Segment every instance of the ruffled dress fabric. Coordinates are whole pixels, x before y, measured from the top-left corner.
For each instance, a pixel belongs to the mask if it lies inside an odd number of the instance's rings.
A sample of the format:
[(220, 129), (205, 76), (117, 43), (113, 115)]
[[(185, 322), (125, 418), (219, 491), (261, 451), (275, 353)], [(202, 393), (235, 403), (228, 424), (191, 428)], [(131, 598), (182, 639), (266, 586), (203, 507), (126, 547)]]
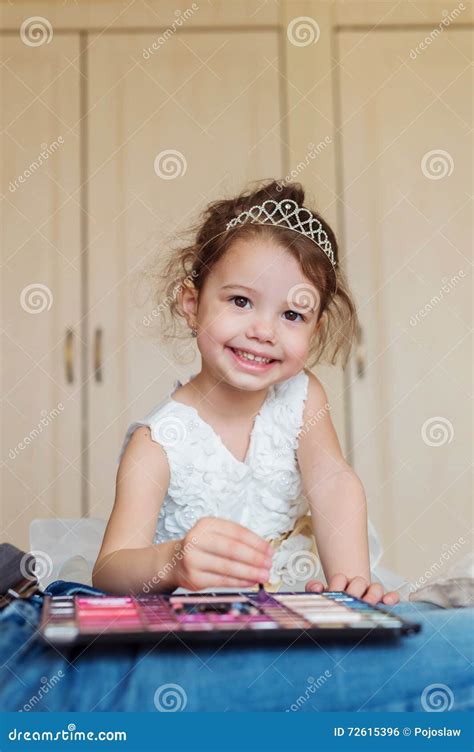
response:
[[(302, 369), (298, 374), (269, 388), (264, 402), (254, 421), (248, 451), (244, 461), (238, 460), (226, 447), (220, 437), (195, 408), (172, 399), (174, 392), (183, 383), (176, 381), (172, 392), (143, 419), (129, 425), (119, 456), (119, 462), (134, 430), (141, 425), (149, 426), (152, 439), (161, 445), (168, 459), (170, 474), (169, 485), (159, 513), (154, 540), (156, 544), (183, 537), (202, 516), (214, 516), (240, 523), (272, 543), (274, 551), (272, 567), (266, 589), (272, 591), (304, 590), (305, 582), (314, 577), (324, 579), (317, 552), (307, 499), (302, 493), (302, 481), (297, 459), (298, 437), (303, 425), (303, 415), (309, 380), (307, 373)], [(381, 547), (373, 526), (369, 523), (369, 537), (373, 576), (381, 554)], [(205, 590), (215, 592), (239, 589), (212, 587)], [(174, 592), (189, 592), (185, 587)], [(194, 373), (184, 383), (194, 379)]]

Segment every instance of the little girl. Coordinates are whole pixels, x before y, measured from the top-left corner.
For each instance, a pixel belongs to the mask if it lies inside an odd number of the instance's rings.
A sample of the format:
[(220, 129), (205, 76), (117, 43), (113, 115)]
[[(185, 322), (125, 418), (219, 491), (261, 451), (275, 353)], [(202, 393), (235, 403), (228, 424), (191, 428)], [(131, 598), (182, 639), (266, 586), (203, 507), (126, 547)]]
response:
[(119, 459), (115, 502), (93, 573), (94, 586), (112, 593), (252, 589), (263, 582), (268, 590), (324, 590), (324, 581), (315, 578), (322, 567), (328, 590), (343, 590), (370, 603), (396, 604), (400, 599), (396, 592), (385, 593), (380, 581), (371, 582), (366, 503), (363, 484), (344, 458), (332, 421), (324, 387), (308, 368), (324, 359), (336, 364), (339, 353), (348, 361), (357, 315), (338, 261), (338, 246), (332, 229), (322, 217), (305, 207), (302, 185), (267, 181), (251, 192), (210, 204), (197, 230), (194, 244), (178, 250), (166, 266), (167, 290), (167, 305), (161, 307), (173, 322), (185, 320), (201, 354), (202, 368), (182, 385), (178, 380), (173, 391), (143, 419), (129, 425)]

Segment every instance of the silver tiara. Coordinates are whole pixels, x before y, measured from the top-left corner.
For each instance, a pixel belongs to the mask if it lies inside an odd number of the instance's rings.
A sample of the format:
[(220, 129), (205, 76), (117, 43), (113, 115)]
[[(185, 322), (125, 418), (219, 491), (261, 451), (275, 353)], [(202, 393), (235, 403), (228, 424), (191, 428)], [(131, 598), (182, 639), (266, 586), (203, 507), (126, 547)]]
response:
[(334, 268), (336, 264), (333, 248), (325, 231), (320, 221), (313, 217), (310, 211), (304, 207), (300, 207), (294, 200), (286, 199), (279, 202), (268, 200), (262, 204), (252, 206), (248, 211), (244, 211), (227, 223), (226, 230), (232, 229), (247, 222), (262, 224), (270, 223), (277, 226), (284, 226), (308, 237), (325, 253)]

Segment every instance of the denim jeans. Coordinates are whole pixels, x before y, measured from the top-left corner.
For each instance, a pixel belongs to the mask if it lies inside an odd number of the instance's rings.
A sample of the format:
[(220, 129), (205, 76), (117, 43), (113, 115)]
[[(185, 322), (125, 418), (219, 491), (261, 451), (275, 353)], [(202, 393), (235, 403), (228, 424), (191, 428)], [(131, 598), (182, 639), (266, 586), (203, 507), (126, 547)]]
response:
[[(0, 708), (4, 711), (158, 711), (171, 702), (178, 703), (181, 711), (388, 711), (472, 710), (474, 706), (472, 661), (474, 609), (444, 609), (425, 603), (404, 602), (387, 609), (410, 620), (422, 622), (421, 632), (388, 643), (302, 644), (241, 647), (230, 642), (222, 647), (165, 648), (157, 644), (92, 645), (58, 650), (37, 637), (36, 632), (43, 596), (39, 593), (26, 600), (13, 602), (0, 612)], [(51, 595), (82, 593), (102, 594), (98, 589), (61, 580), (50, 583), (45, 592)]]

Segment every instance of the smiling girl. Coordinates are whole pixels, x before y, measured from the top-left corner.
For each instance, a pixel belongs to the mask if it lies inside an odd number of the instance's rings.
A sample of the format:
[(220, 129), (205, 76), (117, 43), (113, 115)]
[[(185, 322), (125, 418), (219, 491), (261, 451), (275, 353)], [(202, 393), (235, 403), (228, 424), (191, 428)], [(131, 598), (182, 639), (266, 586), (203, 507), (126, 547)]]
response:
[[(345, 459), (333, 425), (325, 388), (309, 368), (320, 362), (347, 362), (356, 325), (355, 307), (339, 264), (337, 240), (328, 223), (316, 212), (305, 207), (302, 185), (268, 181), (253, 191), (209, 204), (197, 228), (193, 244), (177, 251), (166, 265), (167, 306), (162, 306), (171, 324), (184, 321), (199, 350), (203, 366), (183, 383), (177, 381), (172, 392), (143, 419), (130, 424), (121, 450), (114, 505), (93, 574), (93, 585), (111, 593), (248, 589), (263, 581), (269, 590), (344, 590), (371, 603), (395, 604), (400, 600), (397, 592), (386, 592), (370, 568), (366, 500), (362, 482)], [(327, 583), (316, 579), (321, 567)], [(166, 323), (166, 336), (177, 336)]]

